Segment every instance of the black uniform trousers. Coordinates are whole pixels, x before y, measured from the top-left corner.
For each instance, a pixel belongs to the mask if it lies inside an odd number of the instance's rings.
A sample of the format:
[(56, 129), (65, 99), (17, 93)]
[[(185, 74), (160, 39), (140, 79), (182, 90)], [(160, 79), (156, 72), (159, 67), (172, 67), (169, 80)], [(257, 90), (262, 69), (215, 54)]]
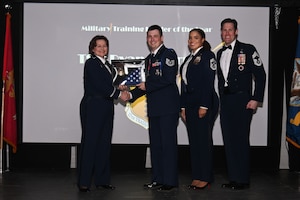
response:
[(105, 100), (101, 97), (83, 97), (80, 107), (82, 128), (82, 140), (80, 149), (81, 153), (78, 169), (79, 170), (78, 177), (78, 185), (90, 187), (92, 180), (93, 175), (94, 177), (94, 182), (96, 186), (110, 184), (110, 160), (111, 144), (113, 123), (114, 107), (112, 100)]
[(192, 172), (192, 180), (200, 180), (210, 182), (212, 182), (212, 161), (213, 145), (211, 129), (209, 122), (209, 112), (204, 118), (199, 118), (198, 110), (199, 108), (198, 106), (194, 108), (189, 108), (188, 106), (185, 110), (186, 116), (186, 124), (187, 128), (190, 147), (191, 160)]
[(221, 100), (220, 119), (221, 126), (227, 161), (228, 175), (229, 181), (234, 181), (238, 183), (242, 183), (249, 184), (250, 178), (249, 162), (250, 144), (249, 140), (250, 132), (250, 126), (253, 114), (253, 110), (245, 108), (250, 99), (250, 95), (249, 92), (239, 92), (234, 94), (222, 94), (220, 100)]
[(152, 181), (154, 181), (166, 185), (174, 186), (178, 186), (178, 163), (177, 157), (178, 153), (177, 142), (177, 128), (179, 116), (178, 112), (173, 114), (169, 114), (158, 116), (153, 116), (149, 117), (149, 127), (150, 149), (151, 156), (152, 174)]

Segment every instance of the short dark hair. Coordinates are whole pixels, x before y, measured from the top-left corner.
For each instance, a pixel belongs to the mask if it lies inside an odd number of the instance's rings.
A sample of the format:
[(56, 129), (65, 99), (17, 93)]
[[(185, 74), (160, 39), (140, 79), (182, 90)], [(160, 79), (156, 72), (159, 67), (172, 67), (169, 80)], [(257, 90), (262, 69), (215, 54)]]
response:
[(222, 29), (224, 24), (227, 23), (232, 23), (234, 25), (234, 29), (237, 30), (238, 24), (236, 20), (235, 19), (227, 18), (225, 19), (221, 22), (221, 31)]
[(162, 28), (158, 25), (152, 25), (148, 28), (147, 33), (148, 35), (148, 32), (154, 30), (158, 30), (161, 37), (162, 36), (163, 36)]
[(109, 48), (109, 40), (103, 35), (97, 35), (95, 36), (91, 39), (91, 40), (89, 44), (89, 54), (94, 55), (93, 48), (94, 50), (94, 46), (95, 48), (97, 44), (96, 41), (99, 40), (103, 40), (105, 41), (108, 48)]

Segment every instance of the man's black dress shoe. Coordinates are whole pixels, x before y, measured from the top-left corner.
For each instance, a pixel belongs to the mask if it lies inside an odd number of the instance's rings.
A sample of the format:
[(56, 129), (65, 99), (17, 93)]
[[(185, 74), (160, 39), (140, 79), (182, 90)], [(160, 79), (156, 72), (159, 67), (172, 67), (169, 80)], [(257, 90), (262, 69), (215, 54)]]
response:
[(222, 188), (227, 188), (235, 190), (241, 190), (249, 188), (250, 185), (245, 183), (241, 183), (231, 182), (230, 183), (222, 184)]
[(88, 187), (82, 186), (80, 186), (78, 187), (80, 192), (90, 192), (90, 189)]
[(98, 189), (101, 189), (114, 190), (116, 187), (112, 185), (100, 185), (95, 187)]
[(155, 182), (151, 182), (153, 183), (148, 183), (144, 184), (144, 188), (147, 189), (153, 189), (158, 188), (164, 186), (162, 184)]
[(250, 187), (249, 184), (242, 183), (238, 183), (234, 185), (233, 186), (231, 189), (236, 190), (241, 190), (248, 189)]
[(232, 188), (232, 186), (236, 183), (232, 182), (227, 183), (223, 184), (220, 186), (223, 188)]
[(177, 188), (175, 186), (167, 185), (163, 185), (156, 190), (158, 191), (169, 191), (173, 189), (173, 188)]

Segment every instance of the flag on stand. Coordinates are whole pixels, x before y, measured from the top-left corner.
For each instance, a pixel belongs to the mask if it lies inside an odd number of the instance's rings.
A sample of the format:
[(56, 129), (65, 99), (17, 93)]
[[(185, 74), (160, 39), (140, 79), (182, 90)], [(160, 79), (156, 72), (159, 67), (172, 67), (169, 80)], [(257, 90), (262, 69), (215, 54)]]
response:
[(12, 146), (13, 152), (15, 153), (17, 149), (17, 134), (16, 111), (15, 89), (14, 80), (14, 74), (13, 59), (12, 50), (11, 27), (11, 17), (10, 13), (6, 13), (6, 27), (4, 48), (3, 67), (3, 87), (2, 92), (3, 90), (2, 97), (2, 128), (3, 140), (11, 146)]
[(289, 104), (286, 133), (286, 139), (289, 143), (298, 148), (300, 148), (300, 16), (298, 19), (298, 36), (297, 43), (296, 52), (293, 69), (294, 69), (293, 74), (291, 88), (290, 102)]

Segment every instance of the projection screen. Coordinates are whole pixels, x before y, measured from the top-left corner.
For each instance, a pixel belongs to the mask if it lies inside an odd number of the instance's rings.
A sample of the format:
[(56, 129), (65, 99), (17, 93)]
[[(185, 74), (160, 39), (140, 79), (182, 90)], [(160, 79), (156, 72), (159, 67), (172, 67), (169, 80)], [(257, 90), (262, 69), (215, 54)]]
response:
[[(88, 54), (88, 43), (94, 35), (106, 35), (110, 42), (109, 60), (128, 59), (143, 59), (149, 52), (146, 45), (146, 28), (153, 24), (157, 24), (163, 27), (165, 46), (175, 49), (177, 53), (180, 65), (188, 53), (187, 42), (189, 30), (195, 27), (202, 28), (206, 33), (206, 38), (214, 50), (220, 43), (220, 22), (226, 17), (235, 18), (238, 22), (239, 33), (238, 40), (255, 45), (262, 59), (267, 73), (269, 62), (269, 7), (229, 7), (207, 6), (180, 6), (148, 5), (129, 5), (50, 3), (24, 3), (23, 60), (23, 143), (80, 143), (81, 135), (81, 129), (79, 117), (79, 104), (83, 94), (83, 66)], [(119, 102), (115, 102), (115, 117), (113, 135), (113, 144), (149, 144), (147, 127), (136, 123), (128, 117), (127, 106)], [(250, 140), (252, 146), (267, 146), (267, 140), (268, 86), (265, 92), (265, 97), (263, 105), (254, 116), (251, 128), (251, 136)], [(184, 145), (188, 144), (187, 133), (184, 124), (179, 119), (178, 132), (178, 143)], [(218, 117), (215, 125), (213, 135), (214, 145), (223, 145)]]

